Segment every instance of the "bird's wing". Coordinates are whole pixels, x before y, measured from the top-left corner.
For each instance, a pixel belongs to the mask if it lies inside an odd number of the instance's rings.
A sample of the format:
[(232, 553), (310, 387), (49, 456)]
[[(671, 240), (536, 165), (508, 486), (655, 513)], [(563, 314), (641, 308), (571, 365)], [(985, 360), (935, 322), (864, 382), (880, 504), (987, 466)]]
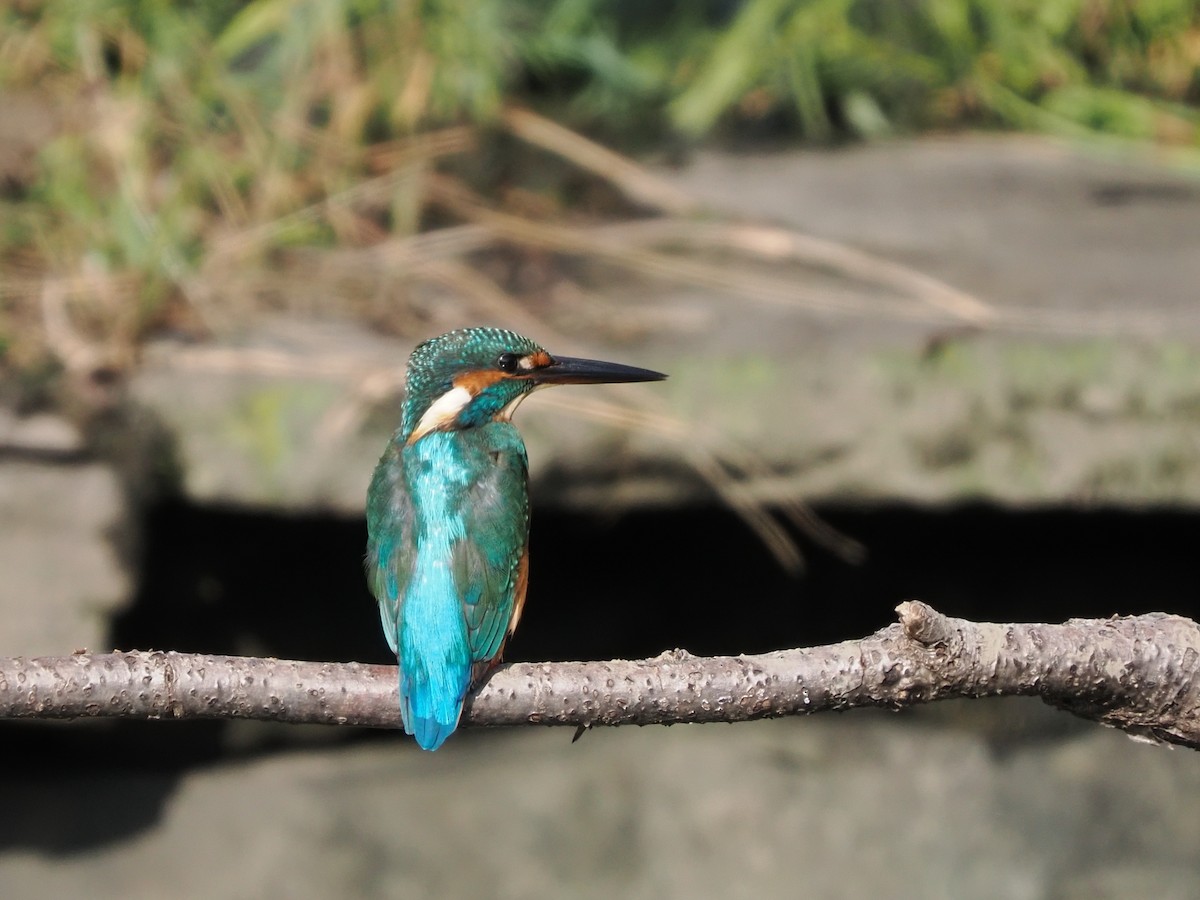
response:
[(479, 429), (490, 464), (467, 492), (463, 510), (466, 538), (457, 542), (453, 551), (452, 572), (462, 601), (472, 659), (475, 663), (491, 661), (499, 654), (519, 612), (524, 597), (529, 511), (527, 487), (527, 459), (524, 445), (514, 427), (505, 423), (494, 423)]
[(367, 512), (368, 540), (366, 566), (370, 587), (379, 604), (381, 621), (386, 638), (393, 652), (397, 652), (398, 626), (402, 586), (406, 585), (415, 564), (416, 551), (413, 505), (404, 483), (404, 474), (400, 459), (400, 441), (392, 440), (374, 473), (368, 496)]

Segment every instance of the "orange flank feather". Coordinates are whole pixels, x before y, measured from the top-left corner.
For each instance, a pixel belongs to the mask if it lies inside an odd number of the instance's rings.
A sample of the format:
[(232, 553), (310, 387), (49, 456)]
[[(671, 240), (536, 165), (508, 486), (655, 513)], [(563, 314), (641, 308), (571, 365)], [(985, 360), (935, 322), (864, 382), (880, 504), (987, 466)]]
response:
[(519, 622), (522, 613), (525, 600), (528, 582), (529, 556), (528, 546), (526, 546), (518, 564), (514, 593), (514, 604), (507, 630), (507, 635), (512, 636)]
[(484, 660), (473, 663), (471, 674), (471, 682), (473, 686), (490, 671), (502, 663), (504, 650), (508, 639), (514, 632), (519, 622), (522, 612), (528, 584), (529, 553), (527, 545), (518, 563), (514, 588), (513, 609), (504, 638), (495, 656), (489, 660)]

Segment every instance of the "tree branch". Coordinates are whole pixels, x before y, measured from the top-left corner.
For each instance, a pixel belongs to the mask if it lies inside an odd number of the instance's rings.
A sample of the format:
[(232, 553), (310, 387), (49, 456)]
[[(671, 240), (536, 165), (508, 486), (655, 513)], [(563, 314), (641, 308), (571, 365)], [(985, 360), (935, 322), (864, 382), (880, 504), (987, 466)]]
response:
[[(1187, 618), (1158, 614), (1098, 620), (1071, 620), (1061, 625), (976, 623), (942, 615), (923, 603), (910, 601), (898, 606), (900, 622), (862, 640), (749, 656), (700, 658), (677, 649), (643, 661), (513, 664), (500, 667), (467, 700), (462, 722), (477, 726), (536, 724), (578, 726), (736, 721), (872, 706), (899, 708), (952, 697), (1037, 696), (1052, 705), (1138, 736), (1200, 749), (1200, 626)], [(139, 718), (248, 718), (287, 722), (399, 727), (396, 671), (394, 667), (158, 652), (137, 652), (0, 660), (0, 718), (134, 717)]]

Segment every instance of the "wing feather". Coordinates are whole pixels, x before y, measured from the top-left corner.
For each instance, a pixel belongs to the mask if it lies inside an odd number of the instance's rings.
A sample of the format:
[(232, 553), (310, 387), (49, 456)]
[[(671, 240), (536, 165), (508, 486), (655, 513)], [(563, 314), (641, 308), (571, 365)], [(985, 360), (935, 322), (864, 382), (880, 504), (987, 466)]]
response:
[(401, 442), (393, 437), (375, 471), (368, 495), (367, 519), (368, 541), (365, 561), (370, 588), (378, 602), (382, 627), (391, 650), (397, 652), (399, 618), (403, 595), (415, 564), (415, 522), (412, 502), (404, 482), (404, 474), (400, 460)]
[(468, 492), (463, 511), (467, 537), (455, 545), (453, 569), (462, 600), (472, 658), (475, 663), (491, 661), (498, 655), (508, 634), (518, 602), (517, 590), (528, 538), (529, 510), (527, 487), (527, 459), (524, 446), (515, 428), (505, 423), (494, 423), (479, 429), (489, 464)]
[[(366, 568), (388, 644), (400, 659), (400, 702), (405, 729), (425, 748), (434, 749), (454, 730), (468, 686), (494, 663), (518, 618), (524, 598), (528, 526), (527, 457), (518, 432), (508, 423), (494, 423), (455, 435), (453, 455), (436, 456), (447, 448), (425, 448), (424, 442), (406, 446), (394, 438), (373, 476), (367, 504), (368, 542)], [(429, 458), (445, 465), (445, 478), (429, 472)], [(422, 496), (422, 508), (417, 510), (411, 491)], [(462, 619), (453, 611), (457, 603)]]

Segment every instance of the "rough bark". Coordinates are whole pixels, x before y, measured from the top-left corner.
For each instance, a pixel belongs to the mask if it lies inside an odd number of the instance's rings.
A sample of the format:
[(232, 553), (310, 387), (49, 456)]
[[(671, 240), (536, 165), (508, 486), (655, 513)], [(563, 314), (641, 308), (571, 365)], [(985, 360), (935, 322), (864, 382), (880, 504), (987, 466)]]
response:
[[(477, 726), (536, 724), (584, 726), (738, 721), (868, 706), (899, 708), (952, 697), (1039, 696), (1047, 703), (1144, 738), (1200, 748), (1200, 626), (1188, 619), (1162, 614), (1095, 620), (1071, 620), (1061, 625), (976, 623), (944, 616), (923, 603), (910, 601), (898, 606), (900, 621), (867, 638), (833, 645), (735, 657), (695, 657), (679, 649), (642, 661), (513, 664), (500, 667), (468, 698), (462, 721)], [(136, 717), (141, 718), (251, 718), (286, 722), (398, 727), (397, 680), (395, 667), (137, 651), (123, 653), (0, 659), (0, 718)]]

